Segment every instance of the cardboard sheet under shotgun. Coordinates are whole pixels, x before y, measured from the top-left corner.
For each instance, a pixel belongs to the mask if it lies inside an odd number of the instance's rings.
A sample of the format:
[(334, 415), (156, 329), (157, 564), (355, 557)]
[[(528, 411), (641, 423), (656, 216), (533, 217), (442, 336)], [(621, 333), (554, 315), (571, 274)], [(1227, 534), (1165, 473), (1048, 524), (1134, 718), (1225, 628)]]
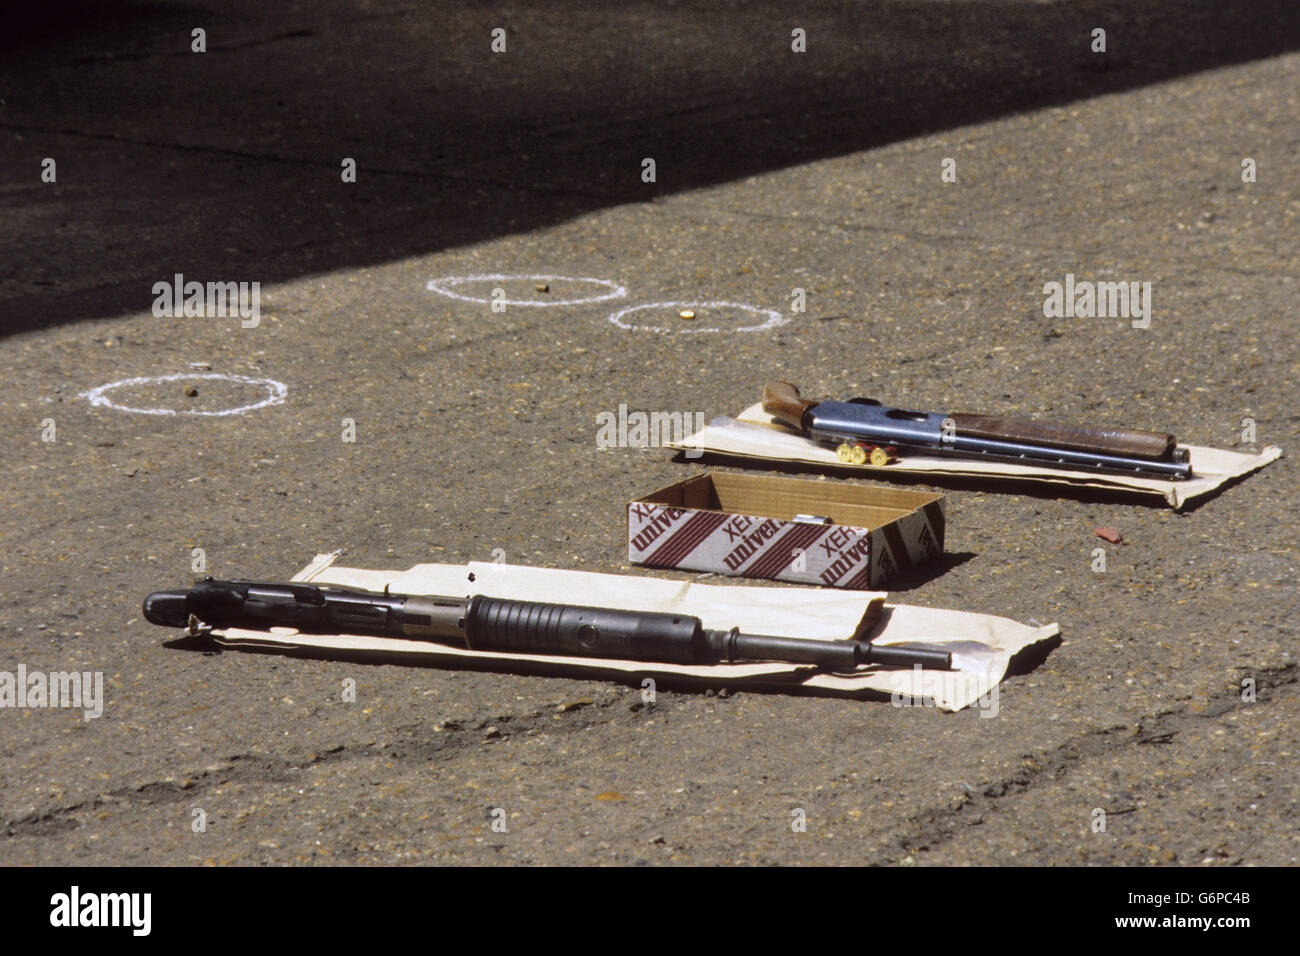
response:
[[(923, 475), (1004, 478), (1072, 486), (1128, 491), (1160, 497), (1177, 509), (1228, 482), (1260, 468), (1282, 455), (1278, 446), (1266, 446), (1258, 455), (1180, 443), (1166, 455), (1169, 468), (1190, 470), (1165, 477), (1145, 471), (1103, 470), (1081, 464), (1077, 469), (1061, 463), (1049, 467), (1029, 459), (950, 457), (912, 447), (896, 453), (883, 442), (868, 449), (862, 442), (836, 447), (792, 426), (792, 414), (771, 413), (759, 401), (734, 418), (719, 416), (703, 429), (676, 442), (666, 442), (666, 447), (760, 460), (814, 465), (842, 471), (859, 471), (874, 478)], [(1144, 433), (1134, 433), (1121, 450), (1143, 453)]]
[(827, 695), (906, 701), (908, 706), (933, 706), (952, 712), (980, 702), (982, 708), (1005, 676), (1012, 657), (1024, 649), (1059, 636), (1057, 624), (1025, 624), (992, 615), (884, 603), (885, 595), (873, 592), (754, 586), (721, 586), (632, 575), (618, 575), (485, 563), (416, 565), (404, 571), (384, 571), (333, 566), (337, 553), (320, 555), (292, 578), (294, 582), (403, 594), (480, 594), (521, 601), (569, 602), (642, 611), (693, 615), (710, 628), (738, 627), (749, 632), (815, 640), (846, 640), (868, 619), (869, 639), (877, 645), (925, 644), (951, 652), (952, 669), (866, 667), (851, 673), (830, 672), (816, 667), (778, 662), (713, 664), (704, 666), (486, 651), (444, 644), (357, 634), (303, 633), (290, 628), (259, 630), (237, 628), (213, 629), (212, 638), (223, 647), (429, 666), (474, 666), (600, 679), (655, 676), (700, 682), (709, 686), (782, 688), (795, 686)]

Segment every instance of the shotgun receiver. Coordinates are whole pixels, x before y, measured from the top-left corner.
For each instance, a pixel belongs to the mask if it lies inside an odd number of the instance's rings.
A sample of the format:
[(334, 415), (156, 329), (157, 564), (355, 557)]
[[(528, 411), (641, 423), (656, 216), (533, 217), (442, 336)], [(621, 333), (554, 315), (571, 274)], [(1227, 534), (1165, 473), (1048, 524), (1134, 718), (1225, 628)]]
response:
[(281, 625), (307, 632), (373, 635), (448, 644), (486, 651), (687, 664), (712, 664), (742, 661), (777, 661), (810, 664), (838, 671), (851, 671), (861, 664), (951, 669), (951, 653), (928, 646), (877, 645), (863, 639), (821, 640), (742, 634), (738, 629), (708, 630), (697, 617), (678, 614), (551, 604), (476, 595), (465, 599), (369, 592), (311, 585), (206, 580), (187, 590), (153, 592), (144, 600), (143, 614), (151, 623), (173, 627), (191, 627), (194, 618), (211, 627), (265, 629)]
[(815, 402), (803, 398), (796, 386), (782, 381), (765, 384), (762, 408), (774, 418), (818, 441), (836, 444), (839, 461), (856, 464), (886, 464), (900, 448), (920, 454), (1031, 464), (1078, 471), (1180, 480), (1193, 477), (1187, 449), (1178, 447), (1173, 434), (1074, 425), (969, 414), (942, 414), (891, 408), (874, 399), (856, 398), (846, 402), (829, 401)]

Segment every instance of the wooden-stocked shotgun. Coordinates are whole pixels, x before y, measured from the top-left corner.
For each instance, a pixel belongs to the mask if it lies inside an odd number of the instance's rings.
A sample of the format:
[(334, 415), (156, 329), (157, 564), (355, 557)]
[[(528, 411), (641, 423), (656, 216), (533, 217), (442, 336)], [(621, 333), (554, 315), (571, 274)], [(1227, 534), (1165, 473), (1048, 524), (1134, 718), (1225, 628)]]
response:
[(846, 463), (884, 465), (901, 449), (919, 454), (1030, 464), (1077, 471), (1181, 480), (1193, 477), (1187, 449), (1178, 447), (1173, 434), (1124, 429), (1084, 426), (973, 414), (920, 412), (889, 407), (874, 399), (856, 398), (846, 402), (806, 400), (794, 385), (782, 381), (765, 384), (762, 408), (776, 419), (818, 441), (837, 444), (837, 458)]

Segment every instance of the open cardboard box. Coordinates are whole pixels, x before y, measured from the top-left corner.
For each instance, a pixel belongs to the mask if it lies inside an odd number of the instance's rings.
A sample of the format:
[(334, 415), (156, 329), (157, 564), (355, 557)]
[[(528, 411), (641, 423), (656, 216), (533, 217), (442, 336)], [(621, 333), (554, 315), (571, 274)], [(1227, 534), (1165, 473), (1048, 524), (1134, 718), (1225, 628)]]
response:
[(945, 496), (936, 493), (855, 485), (839, 482), (711, 471), (669, 486), (628, 503), (628, 561), (644, 565), (845, 588), (875, 588), (944, 552)]

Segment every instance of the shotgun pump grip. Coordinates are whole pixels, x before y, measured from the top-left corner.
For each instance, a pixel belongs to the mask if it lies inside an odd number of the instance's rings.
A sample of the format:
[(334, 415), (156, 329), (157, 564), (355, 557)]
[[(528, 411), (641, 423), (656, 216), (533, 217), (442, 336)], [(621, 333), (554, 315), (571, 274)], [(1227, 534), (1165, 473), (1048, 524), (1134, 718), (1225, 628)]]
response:
[(706, 636), (699, 619), (686, 615), (583, 607), (476, 596), (470, 600), (465, 617), (464, 631), (467, 647), (477, 650), (691, 664), (704, 662)]

